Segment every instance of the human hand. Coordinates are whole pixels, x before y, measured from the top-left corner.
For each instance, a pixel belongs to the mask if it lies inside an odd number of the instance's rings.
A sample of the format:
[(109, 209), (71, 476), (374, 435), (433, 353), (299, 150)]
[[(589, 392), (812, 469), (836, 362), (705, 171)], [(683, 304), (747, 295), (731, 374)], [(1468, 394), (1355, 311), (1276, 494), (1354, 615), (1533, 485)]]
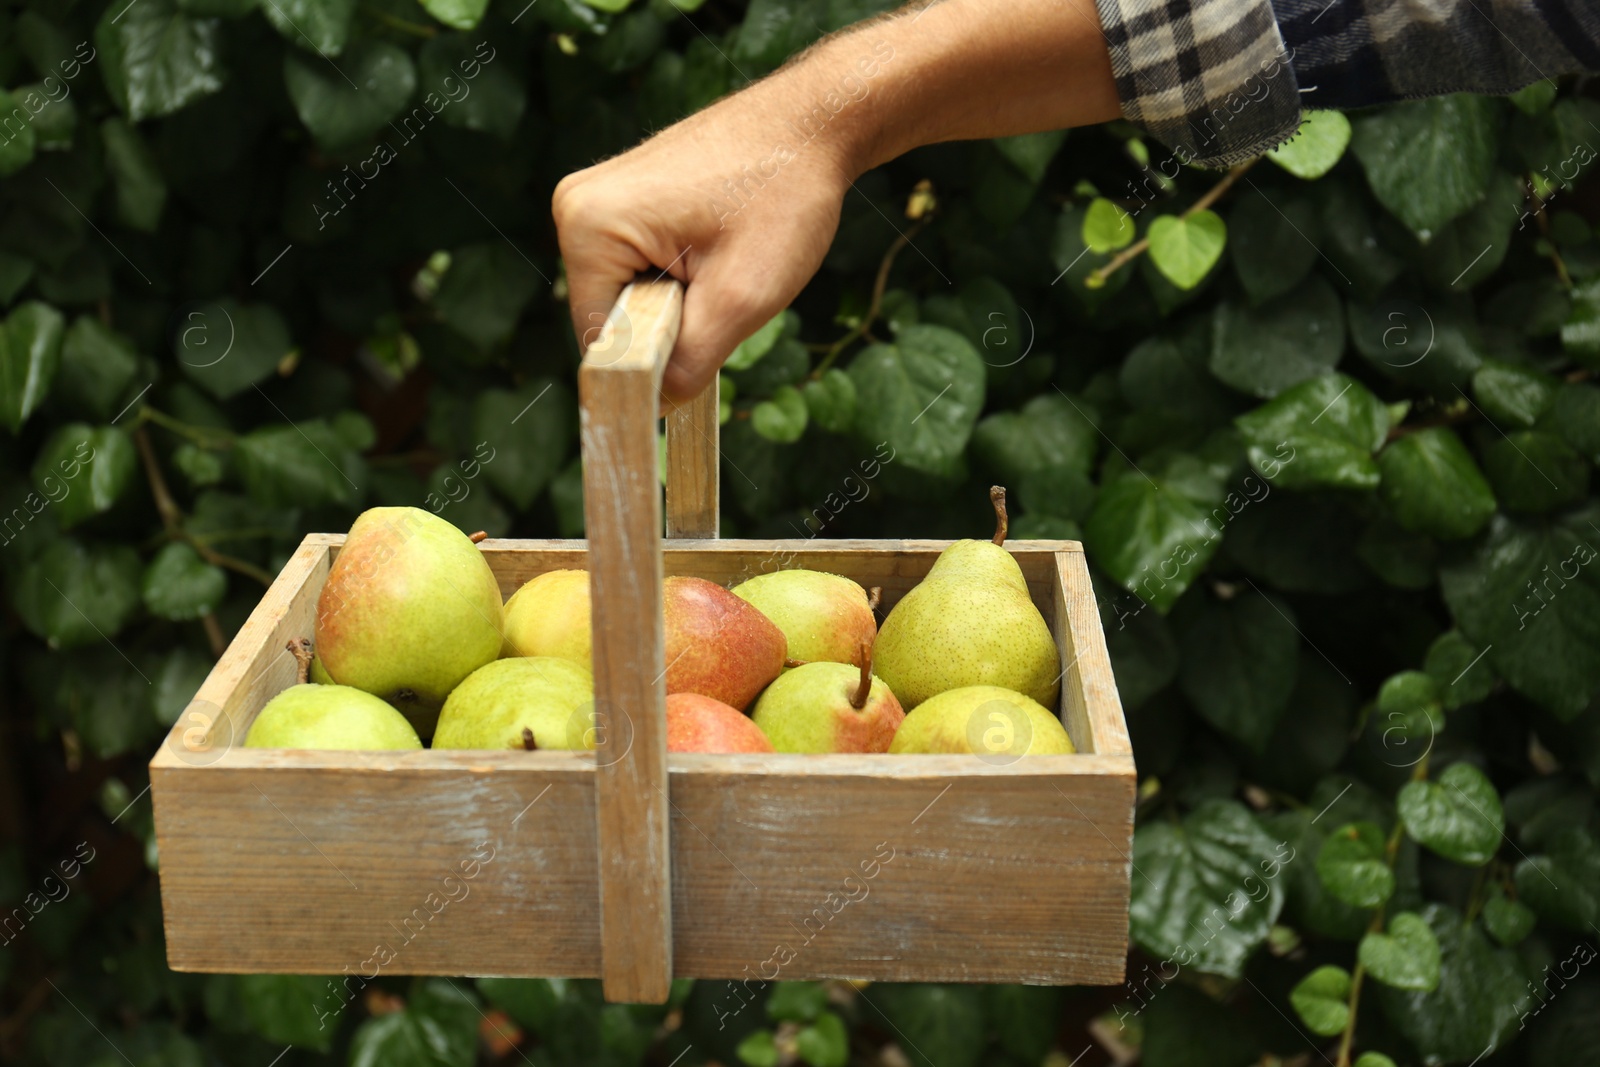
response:
[(622, 288), (639, 273), (664, 270), (687, 284), (681, 330), (661, 387), (669, 403), (685, 403), (707, 386), (736, 346), (790, 303), (820, 265), (838, 225), (841, 202), (852, 178), (835, 144), (814, 142), (773, 155), (774, 130), (784, 126), (770, 87), (758, 86), (724, 100), (660, 133), (626, 153), (565, 177), (555, 190), (553, 210), (566, 267), (574, 329), (582, 348), (594, 339)]

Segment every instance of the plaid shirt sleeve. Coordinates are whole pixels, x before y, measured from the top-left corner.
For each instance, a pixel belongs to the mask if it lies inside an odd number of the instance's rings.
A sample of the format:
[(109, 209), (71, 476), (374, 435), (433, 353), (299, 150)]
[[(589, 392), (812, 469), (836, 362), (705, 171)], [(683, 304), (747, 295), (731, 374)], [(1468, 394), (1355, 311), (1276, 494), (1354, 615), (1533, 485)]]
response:
[(1096, 0), (1125, 117), (1168, 146), (1180, 161), (1227, 167), (1259, 154), (1290, 138), (1298, 127), (1302, 108), (1348, 108), (1451, 92), (1509, 93), (1538, 80), (1576, 72), (1600, 72), (1600, 5), (1590, 0)]

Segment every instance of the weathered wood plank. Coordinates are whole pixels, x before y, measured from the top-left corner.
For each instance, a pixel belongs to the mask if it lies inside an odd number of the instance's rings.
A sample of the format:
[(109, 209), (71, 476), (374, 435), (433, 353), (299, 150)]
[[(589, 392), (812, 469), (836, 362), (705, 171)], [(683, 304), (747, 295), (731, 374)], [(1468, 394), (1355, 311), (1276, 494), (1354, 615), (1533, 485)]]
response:
[(665, 489), (666, 535), (669, 539), (717, 538), (719, 529), (719, 462), (720, 458), (719, 379), (714, 377), (708, 388), (687, 404), (673, 406), (666, 416), (667, 479)]
[(658, 480), (656, 424), (661, 374), (676, 337), (682, 297), (681, 285), (671, 280), (631, 284), (624, 290), (596, 342), (587, 349), (579, 374), (586, 527), (588, 532), (598, 764), (596, 778), (603, 978), (608, 999), (659, 1004), (668, 998), (672, 973), (669, 834), (667, 789), (661, 533), (662, 509)]

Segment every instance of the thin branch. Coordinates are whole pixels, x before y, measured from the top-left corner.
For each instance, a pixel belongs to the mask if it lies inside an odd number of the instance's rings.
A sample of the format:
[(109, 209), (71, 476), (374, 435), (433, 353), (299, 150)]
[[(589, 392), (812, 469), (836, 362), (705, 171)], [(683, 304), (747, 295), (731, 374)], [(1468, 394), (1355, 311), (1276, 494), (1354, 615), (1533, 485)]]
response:
[(871, 302), (860, 323), (829, 347), (826, 354), (809, 376), (814, 380), (818, 380), (848, 345), (866, 335), (880, 312), (891, 268), (897, 255), (932, 218), (930, 213), (918, 220), (892, 243), (881, 260), (874, 284)]
[[(1179, 214), (1178, 218), (1187, 218), (1200, 211), (1208, 209), (1229, 190), (1240, 177), (1258, 162), (1261, 156), (1234, 167), (1215, 185), (1188, 208)], [(1085, 278), (1084, 285), (1090, 289), (1102, 287), (1108, 278), (1123, 266), (1145, 252), (1149, 246), (1149, 239), (1147, 235), (1125, 248), (1103, 266), (1092, 272)]]

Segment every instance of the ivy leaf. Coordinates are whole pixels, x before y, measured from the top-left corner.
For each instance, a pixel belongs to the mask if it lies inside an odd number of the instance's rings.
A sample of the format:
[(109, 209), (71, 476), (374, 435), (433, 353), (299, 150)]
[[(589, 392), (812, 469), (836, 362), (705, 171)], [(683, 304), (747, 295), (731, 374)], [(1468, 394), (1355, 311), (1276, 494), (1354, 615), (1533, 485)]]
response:
[(1551, 376), (1530, 368), (1488, 359), (1472, 375), (1472, 384), (1475, 398), (1487, 417), (1497, 423), (1508, 423), (1521, 428), (1531, 428), (1553, 405), (1559, 383)]
[(441, 22), (459, 30), (471, 29), (479, 23), (488, 5), (488, 0), (421, 0), (422, 6), (428, 13)]
[(443, 321), (486, 352), (510, 340), (525, 306), (543, 286), (544, 280), (535, 266), (505, 240), (462, 247), (452, 253), (451, 264), (434, 299), (435, 308)]
[(1051, 130), (992, 139), (992, 143), (1004, 158), (1035, 186), (1041, 181), (1051, 160), (1056, 156), (1067, 135), (1067, 130)]
[(1394, 380), (1422, 389), (1447, 392), (1466, 385), (1484, 358), (1485, 344), (1470, 304), (1458, 301), (1432, 301), (1425, 307), (1409, 300), (1395, 298), (1366, 304), (1352, 302), (1347, 309), (1350, 337), (1359, 354)]
[(159, 552), (145, 570), (142, 583), (142, 598), (147, 609), (155, 616), (176, 621), (197, 619), (215, 610), (226, 594), (227, 578), (220, 568), (205, 562), (190, 545), (182, 543), (170, 543)]
[(1321, 177), (1333, 168), (1342, 157), (1352, 137), (1352, 128), (1344, 113), (1334, 110), (1316, 110), (1303, 113), (1302, 121), (1294, 138), (1268, 152), (1268, 157), (1285, 170), (1301, 179), (1313, 180)]
[(288, 93), (302, 122), (325, 150), (335, 151), (364, 143), (401, 113), (416, 87), (416, 72), (409, 54), (395, 45), (375, 40), (363, 40), (352, 46), (335, 64), (323, 57), (300, 50), (289, 51), (284, 57), (284, 78)]
[(781, 1057), (771, 1030), (761, 1029), (748, 1034), (736, 1047), (736, 1054), (741, 1062), (748, 1067), (778, 1067)]
[(1444, 709), (1449, 710), (1484, 699), (1491, 692), (1496, 680), (1492, 667), (1487, 663), (1482, 650), (1478, 649), (1456, 629), (1441, 635), (1430, 645), (1423, 668), (1434, 681)]
[(896, 461), (915, 471), (942, 476), (954, 473), (965, 449), (985, 396), (983, 363), (972, 345), (958, 333), (940, 326), (918, 324), (906, 327), (893, 343), (872, 344), (857, 356), (848, 371), (858, 395), (856, 433), (865, 440), (886, 440), (894, 450)]
[(1100, 436), (1092, 417), (1081, 404), (1059, 393), (1047, 392), (1031, 399), (1018, 410), (997, 413), (982, 420), (972, 433), (972, 450), (1007, 484), (1020, 483), (1028, 473), (1053, 468), (1066, 468), (1083, 475), (1089, 474), (1098, 450)]
[(1488, 483), (1456, 433), (1447, 427), (1431, 427), (1402, 436), (1379, 453), (1378, 464), (1381, 474), (1380, 493), (1397, 521), (1404, 529), (1450, 540), (1466, 538), (1477, 532), (1495, 514), (1496, 502)]
[(1008, 984), (985, 986), (985, 1013), (997, 1046), (1019, 1061), (1031, 1063), (1043, 1061), (1055, 1043), (1061, 1011), (1064, 1007), (1064, 990), (1058, 988)]
[(14, 584), (13, 604), (27, 628), (55, 649), (79, 647), (114, 638), (140, 604), (141, 561), (131, 546), (87, 546), (70, 539), (57, 539), (24, 570)]
[(1361, 1054), (1356, 1060), (1354, 1067), (1396, 1067), (1395, 1061), (1383, 1053), (1369, 1051)]
[(366, 468), (359, 458), (323, 420), (308, 420), (298, 424), (266, 424), (238, 438), (234, 450), (234, 462), (242, 482), (253, 499), (268, 507), (314, 507), (327, 504), (353, 506), (361, 500)]
[(1133, 272), (1119, 269), (1098, 284), (1093, 283), (1092, 274), (1109, 263), (1112, 254), (1095, 252), (1085, 244), (1083, 232), (1086, 209), (1070, 203), (1058, 217), (1050, 250), (1052, 262), (1059, 273), (1057, 282), (1069, 292), (1088, 310), (1093, 311), (1117, 294), (1128, 282)]
[(1551, 837), (1542, 853), (1523, 859), (1516, 867), (1514, 879), (1519, 897), (1541, 916), (1560, 927), (1581, 933), (1600, 922), (1600, 844), (1589, 831), (1581, 826), (1566, 826)]
[(1501, 945), (1511, 948), (1523, 941), (1533, 930), (1537, 921), (1536, 913), (1524, 903), (1507, 897), (1502, 887), (1497, 884), (1493, 888), (1483, 907), (1482, 918), (1485, 929)]
[[(965, 985), (909, 984), (879, 984), (872, 988), (869, 1003), (906, 1041), (902, 1051), (915, 1067), (978, 1067), (986, 1043), (981, 988)], [(935, 1059), (925, 1050), (932, 1050)]]
[(765, 1005), (767, 1017), (777, 1022), (797, 1022), (808, 1023), (819, 1017), (828, 1006), (827, 986), (820, 982), (777, 982), (772, 987)]
[(167, 187), (158, 162), (150, 148), (132, 125), (120, 117), (110, 117), (100, 126), (107, 167), (112, 177), (118, 218), (125, 226), (148, 233), (156, 231), (166, 201)]
[(1521, 1014), (1528, 1008), (1531, 998), (1518, 958), (1510, 951), (1493, 947), (1476, 924), (1464, 922), (1460, 913), (1445, 905), (1429, 904), (1419, 915), (1433, 932), (1440, 951), (1439, 985), (1431, 992), (1398, 989), (1380, 984), (1372, 990), (1386, 1017), (1416, 1049), (1425, 1064), (1468, 1063), (1514, 1038)]
[[(514, 135), (526, 109), (527, 89), (515, 59), (491, 48), (484, 59), (487, 42), (475, 34), (455, 33), (438, 35), (425, 43), (418, 56), (419, 81), (425, 95), (429, 90), (450, 98), (449, 105), (439, 112), (439, 118), (448, 126), (485, 132), (509, 142)], [(462, 9), (462, 18), (471, 17), (475, 23), (486, 5), (486, 0), (445, 0), (446, 4)], [(454, 23), (434, 12), (443, 21)], [(474, 7), (477, 14), (467, 14)]]
[[(267, 19), (282, 35), (303, 50), (321, 56), (338, 56), (343, 50), (348, 38), (356, 0), (272, 0), (260, 3), (260, 8)], [(351, 78), (359, 84), (360, 80), (350, 71)]]
[(1097, 197), (1090, 204), (1085, 212), (1082, 224), (1082, 240), (1089, 249), (1096, 253), (1108, 253), (1124, 247), (1132, 242), (1136, 234), (1136, 228), (1130, 215), (1118, 205), (1103, 197)]
[(1205, 972), (1237, 977), (1251, 954), (1264, 939), (1282, 909), (1284, 892), (1276, 873), (1294, 858), (1293, 849), (1268, 835), (1247, 808), (1233, 800), (1211, 799), (1200, 804), (1179, 824), (1153, 820), (1135, 832), (1133, 864), (1150, 879), (1134, 878), (1130, 908), (1130, 933), (1144, 951)]
[(1374, 978), (1394, 988), (1427, 992), (1437, 989), (1440, 979), (1440, 946), (1428, 924), (1417, 913), (1401, 912), (1389, 919), (1387, 933), (1368, 932), (1363, 938), (1358, 949), (1358, 960)]
[(1588, 494), (1591, 463), (1556, 436), (1540, 430), (1509, 432), (1483, 445), (1481, 449), (1485, 473), (1492, 490), (1505, 511), (1525, 514), (1538, 514), (1565, 509), (1582, 502)]
[[(1379, 469), (1372, 455), (1383, 445), (1390, 421), (1384, 404), (1362, 384), (1338, 372), (1295, 385), (1234, 421), (1248, 445), (1248, 456), (1255, 469), (1279, 487), (1293, 489), (1333, 488), (1348, 489), (1374, 489), (1380, 484)], [(1290, 449), (1289, 459), (1283, 456), (1284, 445)]]
[(1289, 607), (1257, 592), (1242, 592), (1229, 600), (1209, 601), (1198, 611), (1180, 640), (1182, 656), (1179, 678), (1181, 689), (1208, 723), (1259, 753), (1284, 712), (1296, 678), (1299, 639)]
[(1352, 147), (1378, 200), (1425, 242), (1445, 223), (1469, 210), (1483, 198), (1498, 149), (1498, 118), (1495, 100), (1461, 92), (1453, 96), (1399, 103), (1354, 122)]
[(1592, 462), (1600, 461), (1600, 389), (1590, 385), (1574, 383), (1562, 383), (1553, 398), (1547, 428), (1558, 434), (1562, 439)]
[[(252, 1030), (265, 1041), (325, 1052), (329, 1047), (344, 1009), (343, 987), (334, 984), (339, 993), (331, 993), (327, 977), (277, 974), (238, 975), (239, 1000)], [(175, 543), (168, 548), (187, 548)]]
[(1279, 203), (1270, 200), (1260, 191), (1251, 189), (1237, 200), (1228, 218), (1229, 247), (1236, 274), (1254, 303), (1278, 296), (1293, 289), (1305, 278), (1317, 261), (1321, 227), (1319, 214), (1308, 199), (1297, 198)]
[(1266, 399), (1298, 383), (1330, 372), (1342, 355), (1345, 340), (1343, 311), (1338, 297), (1326, 281), (1315, 275), (1290, 292), (1252, 309), (1224, 301), (1215, 307), (1210, 366), (1215, 377), (1240, 391)]
[(64, 330), (64, 320), (60, 313), (49, 305), (36, 301), (28, 301), (11, 312), (0, 331), (0, 416), (14, 436), (48, 393), (60, 361)]
[(293, 347), (289, 331), (279, 312), (270, 304), (241, 304), (229, 297), (193, 308), (184, 316), (182, 328), (175, 331), (174, 356), (188, 377), (218, 399), (227, 399), (268, 378)]
[[(29, 164), (34, 158), (36, 146), (36, 133), (33, 122), (18, 123), (13, 120), (4, 130), (4, 139), (0, 141), (0, 178), (8, 177)], [(17, 99), (10, 93), (0, 90), (0, 115), (9, 117), (19, 113), (26, 115)]]
[(795, 1048), (801, 1059), (812, 1067), (845, 1067), (849, 1062), (849, 1036), (840, 1017), (832, 1012), (823, 1012), (813, 1024), (802, 1029), (795, 1035)]
[(222, 62), (220, 24), (214, 19), (193, 18), (181, 12), (172, 0), (143, 0), (132, 5), (108, 5), (95, 29), (95, 43), (104, 80), (113, 99), (128, 118), (136, 122), (169, 114), (222, 88), (227, 76)]
[(854, 383), (845, 372), (837, 368), (830, 368), (821, 378), (807, 382), (801, 392), (811, 419), (824, 430), (833, 433), (846, 433), (856, 419), (857, 395)]
[(1409, 835), (1435, 852), (1456, 862), (1479, 867), (1494, 857), (1504, 832), (1504, 817), (1498, 793), (1482, 772), (1470, 764), (1459, 761), (1446, 769), (1437, 782), (1412, 781), (1402, 789), (1398, 798), (1398, 811)]
[(110, 510), (135, 479), (137, 463), (134, 446), (127, 433), (115, 427), (94, 427), (81, 423), (71, 423), (60, 426), (40, 451), (32, 470), (34, 484), (45, 497), (54, 502), (58, 522), (64, 530)]
[(1375, 908), (1387, 901), (1394, 891), (1395, 879), (1386, 859), (1384, 834), (1380, 828), (1369, 822), (1362, 821), (1343, 826), (1328, 836), (1316, 859), (1317, 874), (1324, 889), (1337, 900), (1358, 908)]
[(1317, 968), (1305, 976), (1290, 992), (1290, 1001), (1301, 1019), (1312, 1032), (1322, 1036), (1334, 1036), (1343, 1032), (1349, 1020), (1348, 1000), (1351, 986), (1351, 975), (1338, 966), (1325, 965)]
[(1184, 217), (1165, 215), (1157, 217), (1151, 224), (1148, 231), (1150, 257), (1163, 276), (1181, 289), (1192, 289), (1207, 275), (1220, 257), (1227, 243), (1227, 228), (1220, 216), (1209, 210), (1201, 210)]
[(118, 413), (118, 402), (138, 371), (138, 357), (130, 340), (90, 315), (80, 315), (66, 331), (61, 349), (58, 394), (71, 400), (81, 409), (99, 419), (108, 419)]
[(1164, 614), (1203, 570), (1221, 541), (1207, 524), (1210, 516), (1206, 508), (1180, 491), (1149, 476), (1130, 471), (1103, 485), (1084, 529), (1084, 541), (1093, 559), (1110, 577)]
[(806, 402), (800, 391), (788, 384), (779, 388), (770, 400), (757, 403), (751, 412), (751, 424), (757, 433), (768, 440), (780, 443), (794, 443), (803, 435), (808, 419)]
[(1571, 310), (1560, 331), (1563, 348), (1570, 357), (1592, 367), (1600, 363), (1600, 276), (1579, 285), (1573, 290)]
[(526, 510), (565, 463), (575, 435), (575, 399), (567, 386), (545, 379), (535, 379), (515, 393), (498, 389), (484, 390), (473, 407), (473, 436), (490, 450), (491, 459), (484, 461), (484, 478), (518, 508)]
[(1600, 524), (1600, 510), (1590, 507), (1535, 525), (1526, 525), (1500, 516), (1491, 523), (1487, 537), (1440, 572), (1441, 589), (1463, 635), (1486, 652), (1493, 669), (1512, 686), (1567, 720), (1583, 711), (1600, 682), (1600, 658), (1591, 653), (1600, 643), (1600, 567), (1595, 566), (1594, 531), (1590, 523)]
[(730, 371), (748, 370), (768, 353), (785, 333), (792, 315), (786, 308), (758, 328), (756, 332), (739, 343), (723, 366)]

